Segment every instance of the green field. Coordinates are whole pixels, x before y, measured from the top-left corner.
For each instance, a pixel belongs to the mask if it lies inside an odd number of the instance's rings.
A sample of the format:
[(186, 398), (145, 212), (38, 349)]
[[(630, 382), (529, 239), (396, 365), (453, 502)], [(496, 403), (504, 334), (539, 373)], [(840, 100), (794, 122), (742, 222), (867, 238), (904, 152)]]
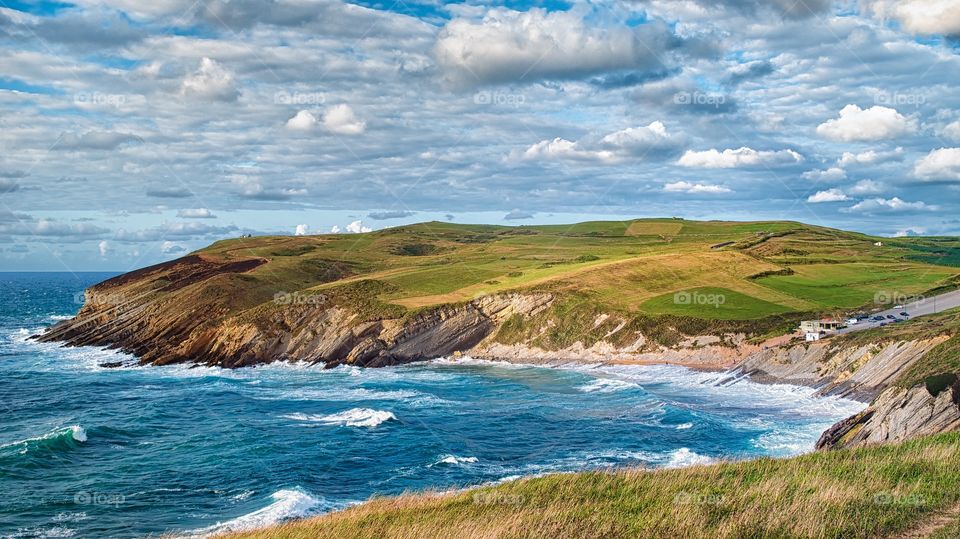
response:
[[(894, 241), (793, 222), (701, 222), (678, 219), (642, 219), (633, 221), (589, 222), (570, 225), (522, 226), (462, 225), (434, 222), (398, 227), (367, 234), (243, 238), (220, 241), (199, 253), (220, 261), (262, 256), (270, 262), (244, 275), (242, 283), (224, 283), (225, 288), (242, 285), (249, 293), (240, 307), (248, 308), (267, 301), (277, 291), (329, 292), (358, 281), (377, 281), (377, 296), (362, 301), (388, 304), (401, 311), (461, 302), (492, 293), (537, 290), (563, 295), (585, 294), (598, 309), (628, 315), (670, 315), (715, 320), (752, 320), (785, 313), (825, 313), (871, 306), (877, 297), (909, 295), (956, 284), (960, 269), (955, 263), (954, 239), (899, 238)], [(674, 293), (694, 290), (719, 290), (727, 300), (721, 305), (675, 304)]]
[(788, 459), (762, 459), (672, 470), (630, 470), (549, 475), (451, 494), (404, 495), (398, 498), (378, 498), (335, 514), (230, 536), (235, 539), (354, 538), (528, 537), (607, 538), (665, 537), (706, 538), (776, 537), (781, 538), (859, 538), (892, 537), (920, 531), (940, 537), (955, 537), (960, 491), (960, 434), (952, 433), (890, 445), (815, 453)]

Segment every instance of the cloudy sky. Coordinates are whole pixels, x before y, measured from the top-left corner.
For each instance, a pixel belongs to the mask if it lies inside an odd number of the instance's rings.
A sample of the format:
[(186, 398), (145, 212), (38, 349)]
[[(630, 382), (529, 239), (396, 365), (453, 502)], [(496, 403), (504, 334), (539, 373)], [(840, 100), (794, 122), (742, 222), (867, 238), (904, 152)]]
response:
[(346, 3), (336, 0), (0, 0), (0, 270), (125, 270), (169, 259), (218, 239), (248, 233), (350, 233), (428, 219), (515, 224), (653, 216), (736, 219), (790, 219), (887, 235), (960, 234), (960, 0), (614, 0), (583, 2), (506, 0), (493, 3), (442, 3), (432, 0)]

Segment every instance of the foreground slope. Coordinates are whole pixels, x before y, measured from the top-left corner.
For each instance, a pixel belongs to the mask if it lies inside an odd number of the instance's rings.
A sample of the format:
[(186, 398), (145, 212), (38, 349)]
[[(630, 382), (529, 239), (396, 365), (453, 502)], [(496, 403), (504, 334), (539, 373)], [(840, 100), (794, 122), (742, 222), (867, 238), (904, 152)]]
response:
[(785, 537), (856, 538), (926, 535), (940, 531), (945, 538), (956, 528), (960, 496), (960, 434), (953, 433), (892, 445), (811, 454), (784, 460), (766, 459), (660, 471), (631, 470), (550, 475), (446, 495), (409, 495), (396, 498), (376, 498), (367, 503), (327, 516), (229, 536), (234, 539), (269, 539), (362, 537), (423, 538), (458, 537), (677, 537), (700, 538), (729, 537)]
[(184, 362), (235, 367), (280, 360), (379, 366), (466, 351), (480, 355), (537, 354), (564, 359), (582, 357), (584, 348), (626, 359), (659, 357), (684, 349), (677, 357), (692, 362), (751, 352), (750, 341), (789, 332), (800, 318), (871, 305), (877, 297), (900, 297), (958, 285), (960, 268), (953, 266), (960, 244), (952, 238), (881, 240), (864, 235), (790, 222), (694, 222), (675, 218), (616, 222), (594, 222), (571, 225), (511, 227), (426, 223), (355, 235), (241, 238), (223, 241), (180, 259), (122, 275), (91, 288), (81, 313), (41, 336), (45, 340), (117, 347), (137, 355), (142, 363), (162, 364)]

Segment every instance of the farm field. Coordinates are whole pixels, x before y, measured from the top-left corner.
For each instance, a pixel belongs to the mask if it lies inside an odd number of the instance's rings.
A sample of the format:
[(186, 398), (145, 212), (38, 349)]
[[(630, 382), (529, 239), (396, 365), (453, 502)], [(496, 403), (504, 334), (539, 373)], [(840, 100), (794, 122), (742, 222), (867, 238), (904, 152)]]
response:
[[(703, 222), (674, 219), (641, 219), (632, 221), (589, 222), (570, 225), (522, 226), (463, 225), (435, 222), (392, 228), (366, 234), (241, 238), (221, 241), (198, 253), (217, 260), (234, 260), (260, 256), (270, 262), (244, 275), (244, 288), (259, 290), (264, 303), (274, 292), (334, 293), (342, 287), (375, 291), (377, 301), (403, 311), (466, 301), (489, 294), (535, 290), (586, 297), (600, 308), (651, 315), (678, 315), (717, 320), (748, 320), (786, 313), (811, 313), (871, 307), (875, 300), (958, 286), (960, 269), (956, 264), (957, 241), (901, 238), (877, 247), (888, 239), (791, 222)], [(674, 294), (706, 291), (724, 296), (722, 305), (674, 302)]]

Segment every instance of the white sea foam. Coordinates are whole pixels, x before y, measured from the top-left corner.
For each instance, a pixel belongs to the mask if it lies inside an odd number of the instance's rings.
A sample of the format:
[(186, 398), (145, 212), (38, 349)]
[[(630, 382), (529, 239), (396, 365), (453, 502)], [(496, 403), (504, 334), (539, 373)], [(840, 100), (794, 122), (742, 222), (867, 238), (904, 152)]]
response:
[(284, 418), (291, 419), (296, 421), (320, 423), (330, 425), (339, 425), (355, 427), (374, 427), (387, 421), (396, 420), (396, 416), (392, 412), (372, 409), (368, 408), (355, 408), (339, 413), (327, 415), (317, 415), (298, 413), (281, 416)]
[(434, 464), (443, 464), (458, 465), (476, 463), (478, 462), (478, 458), (470, 456), (471, 457), (461, 457), (453, 455), (444, 455)]
[(324, 500), (313, 496), (300, 488), (291, 489), (274, 492), (271, 496), (272, 502), (267, 506), (223, 523), (218, 523), (193, 533), (189, 536), (207, 536), (223, 534), (229, 532), (244, 531), (262, 528), (285, 521), (312, 515), (330, 507)]
[(668, 468), (679, 468), (697, 465), (701, 465), (713, 463), (715, 459), (702, 455), (698, 454), (685, 447), (682, 447), (670, 453), (669, 458), (663, 467)]
[(684, 430), (689, 429), (693, 427), (693, 423), (683, 423), (675, 426), (676, 431), (677, 430)]
[(51, 315), (46, 318), (51, 321), (59, 321), (68, 320), (74, 317), (72, 316), (74, 315)]
[(598, 378), (588, 383), (578, 387), (577, 390), (587, 393), (611, 393), (626, 390), (638, 388), (638, 384), (613, 378)]
[(42, 435), (0, 445), (0, 450), (11, 448), (21, 448), (20, 453), (25, 454), (31, 449), (38, 446), (45, 445), (56, 442), (59, 440), (70, 440), (81, 443), (86, 442), (88, 438), (85, 429), (79, 425), (74, 425), (69, 427), (59, 428), (51, 431)]

